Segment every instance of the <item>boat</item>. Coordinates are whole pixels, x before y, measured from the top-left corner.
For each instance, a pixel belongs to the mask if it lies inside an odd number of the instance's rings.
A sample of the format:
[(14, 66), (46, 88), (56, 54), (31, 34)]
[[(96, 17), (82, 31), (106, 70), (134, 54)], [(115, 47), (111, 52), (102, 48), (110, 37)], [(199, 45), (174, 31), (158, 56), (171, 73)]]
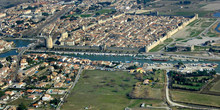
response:
[(169, 61), (166, 59), (151, 59), (151, 61)]

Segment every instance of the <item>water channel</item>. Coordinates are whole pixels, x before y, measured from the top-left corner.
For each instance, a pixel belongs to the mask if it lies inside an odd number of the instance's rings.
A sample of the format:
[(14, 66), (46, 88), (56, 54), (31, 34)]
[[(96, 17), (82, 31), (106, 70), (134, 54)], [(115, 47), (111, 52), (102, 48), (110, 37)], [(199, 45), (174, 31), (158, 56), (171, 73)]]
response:
[[(140, 64), (147, 63), (177, 63), (180, 61), (165, 61), (167, 62), (159, 61), (155, 61), (147, 60), (141, 59), (143, 60), (137, 60), (133, 58), (135, 57), (129, 56), (115, 56), (99, 55), (64, 55), (66, 56), (70, 56), (80, 58), (89, 59), (93, 61), (96, 60), (111, 61), (128, 62), (139, 62)], [(22, 47), (26, 46), (33, 41), (23, 40), (11, 40), (9, 41), (14, 41), (14, 42), (16, 45), (16, 47)], [(19, 54), (15, 51), (17, 50), (11, 50), (5, 53), (0, 54), (0, 57), (6, 57), (11, 55), (15, 55)], [(181, 61), (184, 63), (218, 63), (219, 65), (220, 66), (220, 62), (218, 61), (205, 61), (195, 62)], [(219, 68), (218, 66), (216, 69), (217, 72), (220, 72), (220, 67)]]

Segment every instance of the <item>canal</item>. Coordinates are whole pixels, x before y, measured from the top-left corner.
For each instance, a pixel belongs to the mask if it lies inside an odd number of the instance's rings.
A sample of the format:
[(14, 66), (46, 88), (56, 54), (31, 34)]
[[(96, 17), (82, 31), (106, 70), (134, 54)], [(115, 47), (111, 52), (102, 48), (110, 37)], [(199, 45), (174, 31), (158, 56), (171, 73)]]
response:
[(220, 32), (220, 22), (215, 29), (219, 34)]
[(213, 17), (220, 17), (220, 12), (217, 12), (213, 14)]
[[(72, 54), (74, 55), (63, 55), (65, 56), (69, 56), (78, 58), (89, 59), (93, 61), (95, 60), (110, 61), (127, 62), (137, 62), (141, 64), (146, 63), (177, 63), (180, 61), (165, 61), (167, 62), (159, 61), (155, 61), (147, 60), (141, 59), (143, 60), (137, 60), (133, 58), (135, 57), (129, 56), (116, 56), (100, 55), (78, 55)], [(9, 41), (14, 41), (14, 42), (16, 45), (16, 47), (25, 47), (30, 43), (33, 41), (25, 40), (11, 40)], [(6, 57), (11, 55), (15, 55), (19, 54), (15, 51), (17, 50), (11, 50), (5, 53), (1, 54), (0, 53), (0, 57)], [(207, 61), (195, 62), (181, 61), (184, 63), (215, 63), (219, 64), (220, 67), (220, 62), (218, 61)], [(216, 69), (217, 72), (220, 72), (220, 68), (218, 66)]]
[[(28, 45), (29, 44), (33, 42), (34, 41), (26, 40), (6, 40), (9, 41), (13, 41), (15, 43), (16, 47), (27, 47)], [(11, 55), (15, 55), (19, 54), (15, 51), (17, 50), (11, 50), (5, 53), (0, 54), (0, 57), (6, 57)]]

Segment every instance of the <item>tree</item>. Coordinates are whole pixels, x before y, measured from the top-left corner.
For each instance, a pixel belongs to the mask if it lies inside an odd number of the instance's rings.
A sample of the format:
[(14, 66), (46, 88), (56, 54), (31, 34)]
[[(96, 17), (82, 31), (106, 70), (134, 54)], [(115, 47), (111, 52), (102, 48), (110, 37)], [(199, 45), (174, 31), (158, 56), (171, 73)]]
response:
[(59, 100), (55, 98), (55, 99), (50, 101), (50, 104), (58, 105), (59, 101)]
[(81, 11), (78, 7), (75, 11), (77, 14), (81, 14), (82, 13), (82, 9)]
[(0, 91), (0, 97), (4, 96), (5, 95), (4, 91)]
[(4, 67), (3, 66), (0, 62), (0, 68)]
[(49, 16), (49, 14), (45, 12), (41, 14), (44, 16)]
[(6, 57), (6, 60), (9, 62), (13, 61), (12, 60), (12, 58), (13, 57), (10, 56)]
[(25, 106), (23, 102), (20, 104), (19, 103), (17, 110), (27, 110), (26, 104)]
[(23, 24), (24, 22), (22, 19), (21, 21), (20, 20), (16, 21), (17, 24), (20, 25), (18, 24)]

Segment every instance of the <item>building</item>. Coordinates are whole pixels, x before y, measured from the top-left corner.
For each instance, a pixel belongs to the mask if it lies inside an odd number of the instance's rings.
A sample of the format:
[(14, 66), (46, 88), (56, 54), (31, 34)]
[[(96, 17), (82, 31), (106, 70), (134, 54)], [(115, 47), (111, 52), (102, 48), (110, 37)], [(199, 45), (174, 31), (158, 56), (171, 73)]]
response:
[(0, 18), (7, 16), (6, 15), (6, 13), (0, 13)]
[(46, 47), (49, 49), (53, 48), (53, 44), (52, 37), (50, 35), (46, 40)]
[(170, 47), (166, 47), (166, 51), (178, 52), (185, 51), (194, 51), (194, 45), (185, 45), (181, 44), (177, 44), (174, 46)]
[(45, 94), (42, 98), (43, 101), (48, 101), (52, 100), (52, 99), (51, 95), (47, 94)]

